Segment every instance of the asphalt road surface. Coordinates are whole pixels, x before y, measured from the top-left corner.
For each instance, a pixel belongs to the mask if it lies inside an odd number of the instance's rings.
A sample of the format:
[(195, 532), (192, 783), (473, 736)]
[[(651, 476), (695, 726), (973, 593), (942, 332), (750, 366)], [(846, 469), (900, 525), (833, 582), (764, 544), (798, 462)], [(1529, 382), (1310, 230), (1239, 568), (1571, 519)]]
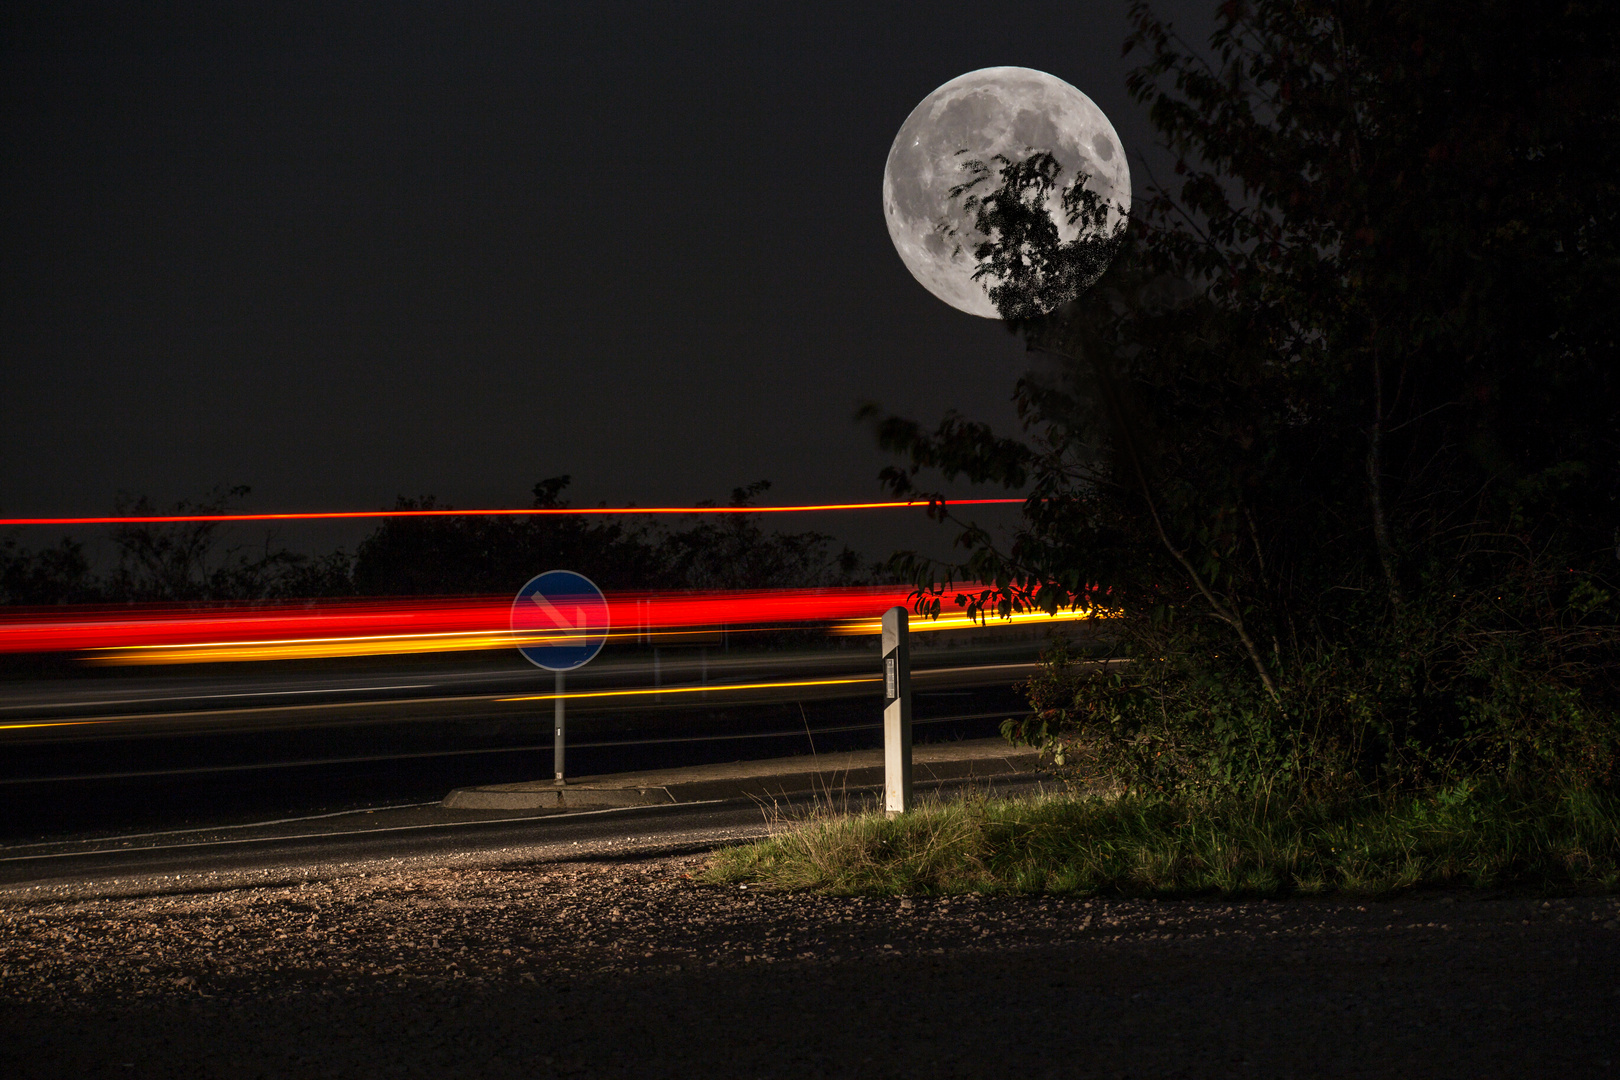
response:
[[(513, 859), (550, 859), (710, 850), (717, 846), (759, 837), (794, 820), (829, 809), (854, 810), (875, 805), (872, 791), (809, 793), (763, 802), (747, 799), (567, 812), (486, 812), (446, 810), (436, 803), (355, 811), (206, 828), (102, 835), (0, 847), (0, 887), (33, 895), (124, 882), (117, 888), (141, 890), (166, 879), (185, 879), (198, 887), (221, 888), (231, 882), (260, 883), (271, 880), (295, 880), (372, 863), (411, 864), (480, 863)], [(960, 797), (963, 791), (1013, 795), (1040, 791), (1039, 779), (1011, 778), (916, 785), (919, 799)]]
[(228, 881), (296, 880), (340, 867), (395, 860), (465, 861), (509, 857), (558, 858), (586, 850), (706, 849), (725, 842), (764, 835), (767, 811), (746, 801), (552, 814), (482, 816), (440, 810), (436, 805), (344, 813), (307, 820), (289, 820), (234, 828), (93, 837), (78, 841), (0, 847), (0, 887), (75, 888), (89, 881), (125, 880), (145, 887), (158, 879), (182, 877), (217, 887)]
[[(469, 656), (301, 666), (251, 665), (226, 671), (127, 671), (0, 683), (0, 845), (114, 831), (148, 831), (436, 800), (454, 787), (545, 778), (552, 770), (551, 702), (532, 699), (551, 688), (549, 677), (510, 657)], [(877, 746), (881, 704), (871, 651), (857, 645), (816, 650), (714, 653), (669, 650), (656, 666), (646, 657), (608, 661), (570, 675), (568, 711), (569, 774), (578, 776)], [(915, 666), (915, 718), (923, 741), (995, 735), (1001, 720), (1026, 708), (1012, 684), (1030, 672), (1029, 644), (1006, 647), (936, 649)]]

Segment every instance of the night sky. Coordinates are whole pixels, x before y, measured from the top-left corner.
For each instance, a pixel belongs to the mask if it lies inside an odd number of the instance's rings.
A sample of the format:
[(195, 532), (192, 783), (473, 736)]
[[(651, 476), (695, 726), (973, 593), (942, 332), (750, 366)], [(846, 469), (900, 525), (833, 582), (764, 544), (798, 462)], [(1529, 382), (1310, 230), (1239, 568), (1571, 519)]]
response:
[[(851, 416), (865, 400), (932, 422), (948, 407), (1012, 428), (1011, 389), (1028, 361), (1017, 338), (937, 301), (912, 279), (891, 247), (878, 198), (885, 155), (904, 117), (935, 86), (971, 69), (1003, 63), (1041, 68), (1073, 83), (1103, 107), (1126, 144), (1140, 197), (1152, 135), (1124, 89), (1125, 0), (1101, 2), (818, 5), (698, 4), (85, 4), (9, 5), (3, 24), (3, 293), (0, 297), (0, 512), (17, 515), (106, 513), (119, 490), (169, 502), (227, 483), (254, 487), (245, 510), (371, 509), (424, 493), (456, 505), (527, 505), (536, 479), (571, 472), (575, 503), (687, 503), (766, 477), (782, 502), (878, 498), (882, 455)], [(892, 536), (847, 521), (813, 523), (877, 547)]]

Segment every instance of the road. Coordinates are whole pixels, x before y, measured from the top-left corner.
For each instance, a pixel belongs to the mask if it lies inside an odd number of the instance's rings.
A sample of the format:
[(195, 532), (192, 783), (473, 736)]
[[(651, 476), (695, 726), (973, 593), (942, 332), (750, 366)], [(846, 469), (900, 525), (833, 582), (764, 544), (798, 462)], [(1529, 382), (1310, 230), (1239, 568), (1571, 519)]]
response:
[[(422, 803), (221, 820), (225, 787), (189, 790), (215, 819), (195, 825), (109, 828), (0, 846), (0, 1072), (17, 1077), (328, 1075), (688, 1077), (1043, 1076), (1608, 1076), (1620, 1058), (1613, 1020), (1620, 909), (1614, 897), (1545, 898), (1479, 893), (1272, 902), (1047, 896), (827, 897), (701, 884), (704, 851), (761, 834), (816, 803), (803, 799), (769, 808), (738, 802), (545, 815), (465, 814), (437, 807), (442, 784)], [(790, 713), (821, 734), (841, 714), (857, 719), (870, 703), (856, 697), (601, 715), (602, 724), (730, 727), (730, 751), (747, 724), (784, 723)], [(237, 746), (261, 753), (313, 748), (345, 731), (408, 732), (411, 726), (315, 724), (253, 733), (61, 741), (55, 748)], [(185, 774), (162, 782), (192, 785), (209, 776), (300, 776), (362, 788), (353, 762), (338, 767)], [(38, 784), (104, 805), (121, 782), (142, 799), (161, 791), (156, 779)], [(978, 695), (1011, 694), (1004, 684), (944, 688), (928, 709), (970, 716)], [(451, 718), (414, 728), (470, 740)], [(307, 781), (293, 802), (314, 799), (320, 783)]]
[[(508, 654), (340, 663), (229, 665), (211, 668), (92, 671), (51, 679), (12, 679), (0, 684), (0, 844), (107, 831), (146, 831), (436, 800), (456, 786), (517, 781), (551, 774), (551, 678)], [(775, 651), (685, 649), (607, 659), (568, 676), (569, 773), (584, 775), (876, 746), (879, 728), (875, 649), (858, 642)], [(1014, 644), (918, 650), (914, 681), (919, 739), (989, 736), (1024, 704), (1011, 685), (1031, 672), (1032, 645)]]
[(0, 848), (0, 888), (13, 895), (73, 894), (85, 889), (150, 890), (166, 879), (185, 879), (191, 888), (217, 888), (277, 881), (313, 879), (335, 873), (364, 873), (367, 866), (396, 866), (425, 860), (466, 865), (510, 859), (540, 860), (614, 852), (704, 850), (725, 842), (763, 835), (768, 823), (759, 806), (739, 802), (585, 812), (546, 816), (533, 814), (469, 820), (431, 805), (357, 812), (234, 828), (127, 834)]
[[(193, 735), (331, 727), (407, 719), (427, 721), (447, 718), (511, 720), (549, 711), (553, 677), (503, 653), (345, 663), (226, 665), (230, 671), (84, 671), (53, 679), (14, 679), (0, 685), (0, 748), (179, 734)], [(876, 650), (858, 642), (854, 647), (753, 652), (685, 649), (673, 656), (631, 657), (605, 661), (568, 674), (569, 714), (584, 719), (621, 713), (678, 710), (698, 704), (763, 704), (873, 696), (878, 676)], [(993, 685), (1028, 676), (1034, 656), (1027, 643), (947, 651), (919, 649), (914, 671), (921, 690)]]
[[(436, 803), (360, 810), (218, 827), (100, 835), (0, 847), (0, 891), (15, 898), (162, 890), (165, 880), (186, 881), (186, 889), (218, 889), (368, 872), (367, 867), (396, 869), (415, 864), (472, 866), (587, 858), (596, 859), (707, 851), (719, 845), (755, 838), (827, 805), (825, 798), (809, 794), (772, 801), (768, 806), (747, 799), (559, 813), (485, 813), (446, 810)], [(991, 783), (982, 781), (918, 784), (919, 797), (948, 797), (967, 788), (1013, 795), (1038, 790), (1038, 782), (1019, 777)], [(871, 805), (871, 793), (855, 792), (837, 799), (839, 808)]]

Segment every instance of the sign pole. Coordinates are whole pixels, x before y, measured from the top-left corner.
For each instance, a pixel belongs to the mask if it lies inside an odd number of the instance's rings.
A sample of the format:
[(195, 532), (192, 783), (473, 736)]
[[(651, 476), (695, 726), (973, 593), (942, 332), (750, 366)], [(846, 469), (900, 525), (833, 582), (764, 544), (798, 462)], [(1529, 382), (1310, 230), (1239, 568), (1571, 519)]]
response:
[(571, 571), (554, 570), (532, 577), (518, 593), (512, 604), (510, 625), (514, 634), (531, 643), (519, 645), (519, 651), (530, 663), (554, 673), (554, 778), (557, 787), (565, 786), (565, 747), (566, 737), (565, 672), (587, 664), (601, 651), (610, 630), (610, 611), (605, 596), (591, 580)]
[(908, 613), (906, 607), (896, 606), (885, 612), (882, 618), (882, 658), (885, 690), (883, 720), (885, 768), (884, 800), (886, 814), (891, 818), (909, 811), (911, 802), (911, 728), (912, 714), (909, 664)]
[(558, 669), (555, 673), (554, 716), (554, 765), (556, 786), (565, 786), (565, 700), (564, 696), (565, 682), (565, 672)]

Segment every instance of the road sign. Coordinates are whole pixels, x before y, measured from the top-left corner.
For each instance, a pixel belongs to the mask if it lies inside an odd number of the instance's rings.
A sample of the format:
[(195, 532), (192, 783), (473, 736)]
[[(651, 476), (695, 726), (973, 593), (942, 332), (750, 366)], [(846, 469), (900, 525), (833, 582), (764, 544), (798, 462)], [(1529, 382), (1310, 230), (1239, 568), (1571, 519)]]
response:
[(557, 672), (568, 671), (582, 666), (594, 658), (605, 642), (610, 626), (608, 605), (601, 590), (585, 576), (569, 571), (555, 570), (533, 577), (517, 594), (511, 611), (511, 629), (515, 634), (538, 638), (533, 643), (520, 646), (520, 652), (535, 666)]

